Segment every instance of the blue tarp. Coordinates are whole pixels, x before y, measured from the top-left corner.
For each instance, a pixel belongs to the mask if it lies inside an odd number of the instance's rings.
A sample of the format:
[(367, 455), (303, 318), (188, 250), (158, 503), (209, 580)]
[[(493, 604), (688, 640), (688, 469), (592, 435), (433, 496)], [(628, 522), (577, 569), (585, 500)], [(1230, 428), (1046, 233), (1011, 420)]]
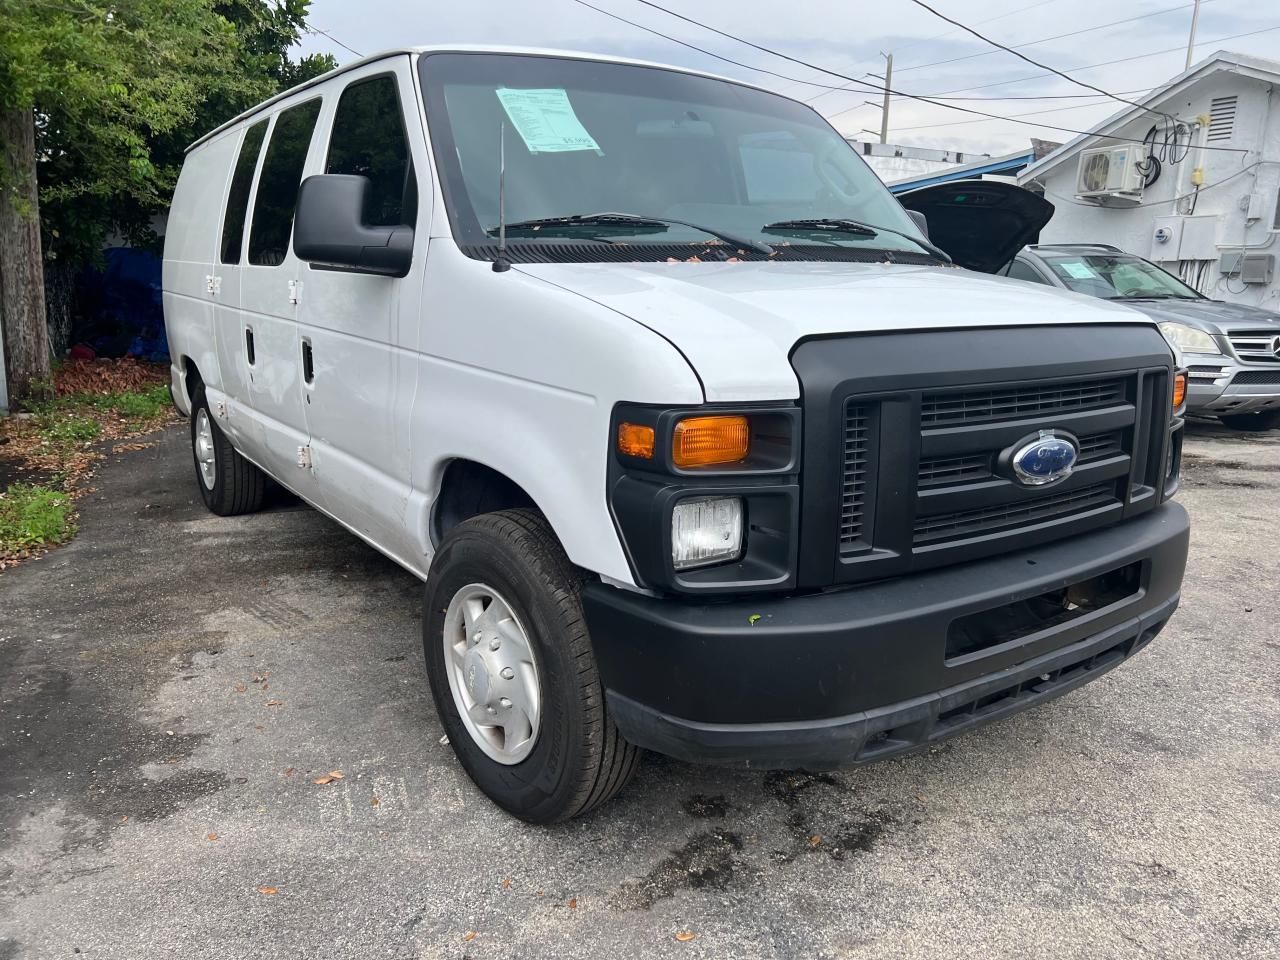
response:
[(89, 270), (82, 275), (78, 290), (79, 320), (73, 335), (73, 343), (88, 344), (99, 356), (116, 357), (128, 354), (145, 360), (163, 362), (170, 358), (163, 320), (161, 258), (149, 251), (125, 247), (114, 247), (104, 251), (105, 263), (103, 270)]

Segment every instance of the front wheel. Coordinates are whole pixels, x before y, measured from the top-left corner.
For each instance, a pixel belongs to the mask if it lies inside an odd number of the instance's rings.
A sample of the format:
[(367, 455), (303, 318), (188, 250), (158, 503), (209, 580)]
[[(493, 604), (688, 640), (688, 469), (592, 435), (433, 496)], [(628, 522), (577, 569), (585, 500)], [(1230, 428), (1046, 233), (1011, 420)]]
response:
[(1257, 413), (1225, 414), (1220, 416), (1221, 423), (1232, 429), (1250, 432), (1260, 432), (1280, 427), (1280, 410), (1271, 410)]
[(531, 823), (552, 823), (580, 815), (616, 795), (633, 776), (640, 751), (620, 737), (607, 710), (580, 602), (581, 581), (546, 522), (535, 510), (510, 510), (475, 517), (450, 530), (433, 561), (425, 593), (424, 648), (436, 708), (457, 757), (478, 787), (503, 809)]

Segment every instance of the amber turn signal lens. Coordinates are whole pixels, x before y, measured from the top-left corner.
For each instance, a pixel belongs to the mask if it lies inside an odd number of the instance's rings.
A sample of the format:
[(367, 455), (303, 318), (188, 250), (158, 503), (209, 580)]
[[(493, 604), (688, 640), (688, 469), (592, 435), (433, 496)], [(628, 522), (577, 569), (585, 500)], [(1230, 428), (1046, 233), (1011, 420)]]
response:
[(1175, 410), (1181, 407), (1186, 399), (1187, 377), (1185, 373), (1180, 372), (1175, 375), (1173, 386), (1173, 406)]
[(672, 455), (674, 465), (684, 468), (735, 462), (744, 459), (749, 452), (750, 440), (748, 420), (745, 416), (709, 416), (688, 418), (677, 423), (674, 431)]
[(655, 440), (655, 433), (653, 427), (628, 423), (619, 424), (617, 442), (618, 451), (625, 455), (647, 459), (653, 459)]

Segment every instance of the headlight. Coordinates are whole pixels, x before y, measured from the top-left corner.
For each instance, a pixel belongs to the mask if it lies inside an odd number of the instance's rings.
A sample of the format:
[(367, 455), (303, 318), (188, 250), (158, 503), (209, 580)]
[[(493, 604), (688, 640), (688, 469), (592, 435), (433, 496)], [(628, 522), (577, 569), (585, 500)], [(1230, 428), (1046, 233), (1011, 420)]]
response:
[(739, 497), (697, 497), (683, 500), (674, 505), (672, 516), (672, 562), (677, 571), (737, 559), (742, 552), (743, 534), (743, 503)]
[(1221, 355), (1221, 351), (1214, 341), (1212, 337), (1203, 331), (1182, 323), (1171, 321), (1167, 321), (1159, 323), (1159, 328), (1167, 340), (1178, 349), (1188, 353)]

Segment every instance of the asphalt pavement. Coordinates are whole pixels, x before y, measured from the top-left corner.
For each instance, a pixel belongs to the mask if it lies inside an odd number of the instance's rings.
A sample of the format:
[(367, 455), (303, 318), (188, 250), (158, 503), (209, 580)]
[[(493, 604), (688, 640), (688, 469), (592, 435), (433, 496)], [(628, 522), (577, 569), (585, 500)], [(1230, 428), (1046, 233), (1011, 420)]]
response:
[(260, 514), (223, 520), (204, 511), (194, 484), (184, 428), (166, 430), (154, 447), (109, 458), (82, 506), (81, 534), (68, 546), (0, 575), (0, 960), (59, 958), (682, 958), (1249, 958), (1280, 955), (1280, 433), (1250, 436), (1195, 424), (1189, 429), (1181, 500), (1193, 515), (1192, 555), (1180, 610), (1164, 633), (1134, 660), (1065, 698), (919, 754), (839, 774), (816, 776), (702, 768), (649, 756), (625, 794), (589, 817), (550, 829), (527, 826), (502, 814), (471, 786), (442, 738), (425, 679), (419, 627), (420, 583), (318, 513), (282, 496)]

